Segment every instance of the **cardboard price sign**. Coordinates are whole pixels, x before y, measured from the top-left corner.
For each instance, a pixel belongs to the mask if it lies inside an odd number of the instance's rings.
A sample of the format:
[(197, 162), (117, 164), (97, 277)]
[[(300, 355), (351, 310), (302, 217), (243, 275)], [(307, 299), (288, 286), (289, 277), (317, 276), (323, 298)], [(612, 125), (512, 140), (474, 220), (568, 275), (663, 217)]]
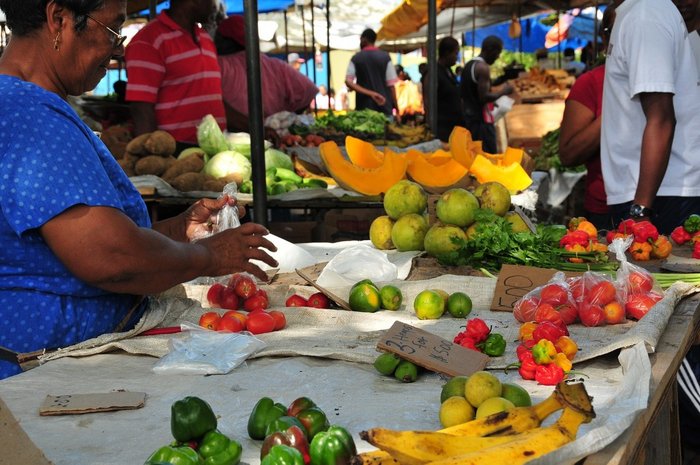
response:
[[(553, 277), (557, 270), (553, 269), (514, 265), (503, 265), (499, 273), (490, 309), (494, 311), (499, 311), (512, 312), (515, 304), (519, 299), (532, 290), (536, 288), (544, 285)], [(583, 273), (571, 272), (565, 272), (565, 277), (571, 277), (580, 275)]]
[(385, 351), (394, 353), (400, 357), (432, 371), (443, 373), (450, 376), (468, 375), (484, 369), (489, 359), (487, 355), (468, 349), (423, 330), (396, 320), (389, 330), (385, 333), (377, 344), (377, 348)]

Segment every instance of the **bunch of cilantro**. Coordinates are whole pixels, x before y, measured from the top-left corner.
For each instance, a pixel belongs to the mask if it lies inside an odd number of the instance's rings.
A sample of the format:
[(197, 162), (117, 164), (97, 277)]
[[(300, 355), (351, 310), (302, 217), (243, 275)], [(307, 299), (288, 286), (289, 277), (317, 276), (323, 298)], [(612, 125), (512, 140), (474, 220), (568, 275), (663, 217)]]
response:
[(538, 225), (536, 233), (526, 232), (513, 232), (511, 223), (487, 209), (478, 209), (476, 213), (476, 232), (470, 240), (453, 239), (459, 246), (459, 250), (437, 257), (439, 262), (444, 265), (465, 265), (477, 268), (484, 268), (490, 271), (497, 272), (503, 264), (511, 264), (581, 271), (588, 269), (610, 269), (613, 264), (607, 263), (607, 256), (591, 254), (591, 259), (595, 259), (596, 263), (572, 263), (567, 261), (568, 256), (573, 256), (559, 247), (559, 242), (566, 232), (564, 225)]

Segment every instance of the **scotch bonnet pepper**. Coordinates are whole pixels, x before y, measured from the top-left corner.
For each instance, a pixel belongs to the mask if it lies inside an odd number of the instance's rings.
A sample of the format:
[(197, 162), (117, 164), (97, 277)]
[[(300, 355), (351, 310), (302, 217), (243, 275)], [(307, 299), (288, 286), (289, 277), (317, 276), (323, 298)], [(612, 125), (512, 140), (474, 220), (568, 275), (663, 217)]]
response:
[(200, 443), (198, 451), (204, 460), (204, 465), (237, 465), (240, 460), (242, 452), (242, 445), (236, 441), (231, 439), (216, 429), (205, 434)]
[(343, 427), (334, 425), (329, 427), (327, 431), (318, 433), (311, 442), (310, 449), (311, 461), (312, 465), (349, 465), (352, 459), (357, 453), (356, 447), (353, 439), (349, 432)]
[(173, 403), (171, 407), (171, 431), (174, 438), (178, 441), (182, 443), (201, 438), (208, 432), (217, 429), (217, 419), (209, 404), (205, 401), (198, 397), (189, 396)]
[(554, 345), (551, 341), (544, 339), (540, 339), (536, 345), (532, 347), (531, 351), (535, 362), (539, 365), (544, 365), (549, 364), (553, 362), (555, 358), (557, 353), (556, 349)]
[(250, 414), (247, 426), (247, 430), (250, 438), (260, 440), (264, 439), (268, 425), (286, 414), (286, 407), (280, 404), (276, 404), (270, 397), (262, 397), (256, 404)]
[(146, 461), (143, 465), (201, 465), (202, 463), (201, 458), (197, 452), (188, 446), (172, 446), (168, 445), (162, 447), (153, 453)]
[(563, 369), (555, 363), (550, 363), (546, 365), (537, 365), (535, 372), (535, 379), (539, 384), (546, 385), (555, 385), (564, 379), (565, 375)]
[(506, 346), (506, 342), (504, 338), (501, 334), (495, 333), (490, 333), (483, 345), (483, 353), (491, 357), (497, 357), (502, 355), (505, 351)]
[(302, 454), (295, 448), (285, 445), (275, 445), (270, 450), (268, 454), (261, 460), (261, 465), (304, 465)]
[(692, 214), (683, 222), (683, 227), (688, 233), (692, 234), (696, 232), (700, 231), (700, 215), (696, 214)]

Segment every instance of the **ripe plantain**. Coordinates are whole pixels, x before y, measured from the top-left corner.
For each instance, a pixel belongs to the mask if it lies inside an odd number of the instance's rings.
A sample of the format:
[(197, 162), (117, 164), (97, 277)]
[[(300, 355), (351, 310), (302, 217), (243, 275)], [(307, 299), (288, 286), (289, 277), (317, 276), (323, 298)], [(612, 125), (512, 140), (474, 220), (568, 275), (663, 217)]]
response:
[(402, 465), (419, 465), (460, 455), (505, 443), (512, 440), (510, 436), (488, 437), (484, 438), (480, 437), (458, 436), (438, 432), (418, 431), (397, 431), (380, 428), (374, 428), (360, 433), (360, 437), (375, 446), (387, 452)]
[(570, 407), (565, 407), (561, 416), (554, 425), (536, 429), (520, 434), (508, 437), (510, 441), (502, 444), (461, 455), (454, 456), (443, 460), (438, 460), (428, 463), (432, 465), (520, 465), (553, 451), (574, 440), (581, 424), (590, 422), (595, 415), (592, 408), (587, 413)]

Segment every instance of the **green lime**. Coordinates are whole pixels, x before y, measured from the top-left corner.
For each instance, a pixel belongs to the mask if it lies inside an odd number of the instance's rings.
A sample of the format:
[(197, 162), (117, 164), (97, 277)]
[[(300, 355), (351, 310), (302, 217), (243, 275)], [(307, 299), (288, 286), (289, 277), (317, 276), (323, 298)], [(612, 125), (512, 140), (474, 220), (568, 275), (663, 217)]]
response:
[(402, 359), (395, 354), (386, 352), (379, 355), (374, 361), (373, 365), (377, 371), (384, 375), (392, 375), (401, 361)]
[(449, 293), (441, 289), (438, 289), (436, 288), (431, 290), (439, 294), (443, 299), (446, 306), (449, 297)]
[(356, 282), (351, 288), (351, 290), (360, 285), (365, 284), (369, 284), (375, 287), (378, 287), (369, 279), (363, 279), (363, 280)]
[(353, 311), (368, 312), (377, 312), (380, 308), (380, 294), (378, 289), (371, 283), (363, 283), (355, 285), (351, 290), (349, 297), (349, 303), (350, 307)]
[(414, 301), (414, 309), (417, 317), (422, 320), (425, 319), (438, 319), (444, 314), (445, 308), (445, 301), (441, 295), (433, 290), (424, 290), (417, 295)]
[(451, 397), (456, 396), (464, 397), (465, 388), (465, 384), (468, 379), (468, 376), (455, 376), (446, 382), (442, 387), (440, 398), (441, 403)]
[(381, 308), (389, 310), (398, 310), (401, 305), (403, 296), (399, 288), (395, 286), (391, 285), (384, 285), (380, 290), (381, 304)]
[(460, 292), (455, 292), (449, 296), (447, 303), (447, 311), (454, 317), (458, 318), (462, 318), (467, 317), (470, 313), (472, 309), (472, 302), (470, 297), (464, 293)]
[(520, 386), (516, 384), (506, 383), (502, 383), (502, 392), (501, 397), (502, 397), (510, 401), (517, 407), (528, 407), (532, 405), (531, 398), (527, 390)]

